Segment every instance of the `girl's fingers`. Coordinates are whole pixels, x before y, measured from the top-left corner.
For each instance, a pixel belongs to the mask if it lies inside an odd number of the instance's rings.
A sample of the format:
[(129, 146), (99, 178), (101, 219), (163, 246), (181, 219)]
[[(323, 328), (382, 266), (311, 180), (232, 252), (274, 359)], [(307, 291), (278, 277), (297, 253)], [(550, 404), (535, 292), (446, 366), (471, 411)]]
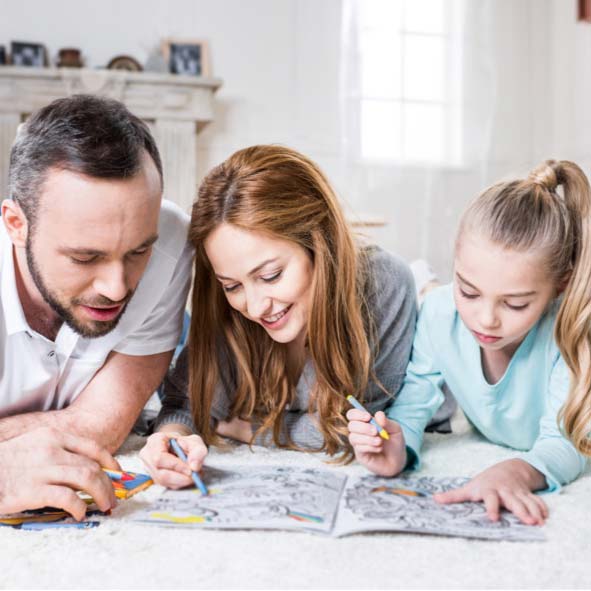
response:
[(358, 421), (366, 423), (371, 419), (371, 415), (367, 412), (353, 408), (348, 410), (346, 414), (346, 418), (350, 421)]
[(536, 502), (540, 507), (541, 512), (544, 519), (545, 520), (548, 518), (549, 514), (549, 510), (546, 504), (542, 499), (542, 498), (537, 495), (534, 494), (533, 496)]
[(491, 521), (495, 522), (499, 520), (500, 514), (500, 500), (498, 495), (496, 491), (492, 490), (486, 492), (483, 496), (483, 500), (486, 510), (488, 516)]
[(513, 492), (504, 492), (499, 494), (501, 494), (501, 498), (504, 506), (516, 516), (522, 522), (527, 525), (533, 525), (535, 522), (533, 518), (530, 514), (528, 508), (523, 501), (518, 498)]
[(375, 448), (383, 446), (383, 439), (378, 436), (370, 436), (354, 433), (349, 433), (349, 441), (353, 447), (362, 446), (370, 447)]
[(377, 436), (378, 432), (375, 426), (369, 423), (358, 421), (350, 421), (348, 424), (348, 428), (350, 433), (356, 433), (365, 435), (370, 436)]
[(534, 519), (536, 524), (543, 525), (544, 519), (542, 509), (538, 503), (536, 496), (530, 493), (517, 493), (517, 497), (521, 500), (527, 509), (530, 516)]
[(379, 454), (383, 452), (383, 448), (381, 447), (378, 448), (370, 446), (360, 445), (358, 446), (354, 446), (354, 449), (355, 453), (360, 454), (364, 453), (371, 454)]
[(466, 487), (459, 487), (461, 488), (454, 489), (441, 493), (437, 493), (433, 495), (433, 499), (437, 502), (442, 504), (446, 504), (457, 503), (472, 500), (471, 496)]

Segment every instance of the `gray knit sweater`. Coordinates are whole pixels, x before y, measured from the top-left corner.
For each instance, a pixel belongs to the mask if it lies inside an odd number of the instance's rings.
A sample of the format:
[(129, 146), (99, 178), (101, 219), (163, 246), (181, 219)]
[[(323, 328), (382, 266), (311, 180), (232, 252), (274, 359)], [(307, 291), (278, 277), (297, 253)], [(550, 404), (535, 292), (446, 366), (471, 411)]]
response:
[[(376, 383), (371, 381), (365, 394), (365, 406), (372, 414), (385, 408), (402, 385), (411, 350), (416, 320), (416, 305), (414, 281), (408, 266), (400, 259), (381, 249), (374, 247), (369, 251), (369, 264), (371, 275), (370, 285), (371, 292), (367, 294), (370, 313), (372, 314), (379, 342), (379, 346), (373, 369), (375, 375), (390, 395), (386, 395)], [(308, 412), (309, 396), (316, 380), (313, 362), (308, 358), (296, 388), (296, 398), (284, 414), (282, 441), (288, 441), (287, 435), (299, 448), (318, 449), (323, 446), (323, 438), (317, 427), (314, 414)], [(156, 430), (164, 424), (179, 423), (187, 426), (195, 433), (196, 431), (191, 415), (187, 394), (188, 382), (187, 346), (180, 355), (174, 368), (169, 371), (164, 383), (162, 408), (155, 425)], [(226, 420), (229, 416), (234, 388), (232, 381), (232, 368), (228, 366), (228, 371), (224, 371), (213, 400), (211, 415), (217, 421)], [(269, 438), (256, 442), (260, 444), (270, 444)]]

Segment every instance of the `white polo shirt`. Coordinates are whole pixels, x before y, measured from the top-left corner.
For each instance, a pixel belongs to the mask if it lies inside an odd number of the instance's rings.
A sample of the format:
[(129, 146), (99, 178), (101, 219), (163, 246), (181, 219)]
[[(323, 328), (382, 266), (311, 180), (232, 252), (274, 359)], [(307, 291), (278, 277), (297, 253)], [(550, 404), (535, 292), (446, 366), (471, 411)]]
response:
[(183, 316), (191, 278), (192, 249), (187, 243), (188, 217), (176, 204), (163, 200), (158, 230), (159, 236), (142, 279), (115, 329), (100, 338), (85, 338), (77, 334), (67, 325), (63, 324), (54, 342), (32, 330), (26, 321), (16, 287), (12, 244), (0, 217), (0, 417), (27, 412), (60, 409), (70, 404), (81, 392), (100, 368), (111, 351), (140, 356), (160, 353), (174, 349), (180, 337)]

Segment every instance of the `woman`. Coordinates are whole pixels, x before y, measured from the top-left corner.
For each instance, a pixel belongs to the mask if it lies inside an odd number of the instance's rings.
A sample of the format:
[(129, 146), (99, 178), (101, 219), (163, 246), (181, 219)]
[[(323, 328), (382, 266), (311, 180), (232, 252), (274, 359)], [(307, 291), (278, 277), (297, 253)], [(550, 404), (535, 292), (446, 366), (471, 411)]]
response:
[[(173, 489), (191, 484), (190, 469), (199, 470), (210, 444), (218, 444), (220, 435), (244, 442), (338, 454), (343, 462), (352, 459), (353, 452), (347, 438), (346, 394), (352, 394), (373, 412), (384, 408), (400, 388), (409, 358), (415, 323), (416, 305), (412, 277), (405, 263), (380, 249), (364, 247), (355, 242), (336, 197), (324, 175), (314, 163), (296, 151), (278, 146), (254, 146), (238, 152), (207, 174), (193, 208), (189, 239), (195, 248), (195, 277), (189, 342), (165, 383), (163, 407), (157, 422), (157, 432), (150, 437), (141, 455), (155, 481)], [(188, 466), (169, 451), (168, 439), (175, 435), (189, 458)], [(392, 444), (405, 447), (401, 432), (391, 432)]]

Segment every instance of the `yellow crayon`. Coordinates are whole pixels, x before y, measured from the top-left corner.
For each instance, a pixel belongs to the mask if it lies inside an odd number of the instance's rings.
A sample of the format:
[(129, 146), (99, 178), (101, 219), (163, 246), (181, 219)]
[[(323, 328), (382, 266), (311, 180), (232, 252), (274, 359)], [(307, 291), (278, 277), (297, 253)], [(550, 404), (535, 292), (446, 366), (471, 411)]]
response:
[(359, 410), (366, 412), (371, 415), (370, 423), (377, 429), (378, 433), (384, 440), (390, 440), (388, 432), (384, 428), (379, 425), (375, 419), (363, 405), (356, 400), (356, 398), (351, 395), (347, 395), (347, 399), (352, 406)]

